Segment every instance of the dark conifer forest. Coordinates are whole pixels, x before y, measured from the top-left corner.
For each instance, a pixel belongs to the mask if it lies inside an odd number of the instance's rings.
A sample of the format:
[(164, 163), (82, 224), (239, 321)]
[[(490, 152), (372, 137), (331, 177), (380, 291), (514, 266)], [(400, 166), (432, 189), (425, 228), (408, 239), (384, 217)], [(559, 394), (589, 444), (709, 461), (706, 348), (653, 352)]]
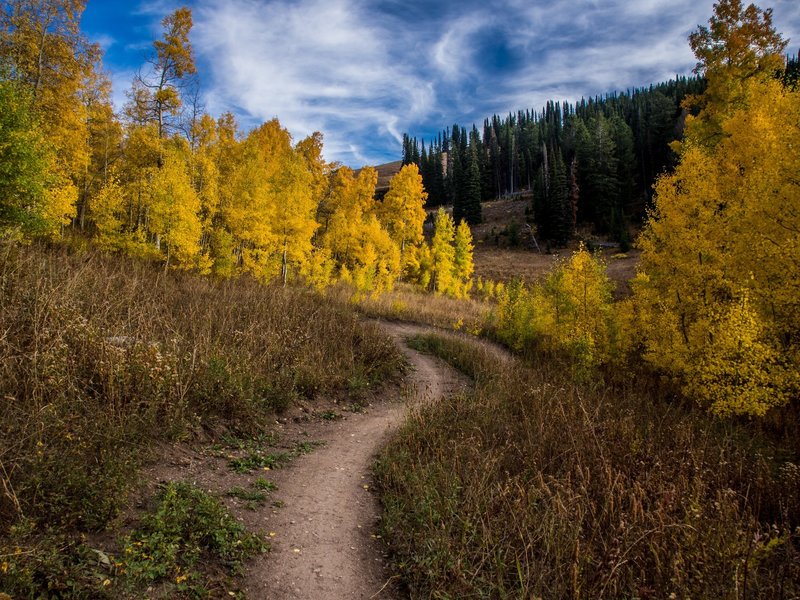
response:
[[(581, 100), (576, 103), (550, 101), (540, 110), (520, 110), (503, 117), (496, 115), (484, 120), (482, 134), (474, 124), (470, 130), (456, 123), (428, 141), (406, 134), (403, 138), (403, 164), (418, 164), (428, 195), (428, 206), (452, 204), (455, 222), (463, 219), (472, 225), (481, 222), (480, 202), (503, 197), (530, 197), (532, 217), (540, 237), (559, 246), (565, 245), (579, 223), (594, 225), (594, 231), (627, 246), (630, 242), (629, 224), (640, 224), (651, 202), (653, 185), (658, 175), (673, 168), (677, 157), (670, 147), (671, 142), (680, 140), (691, 99), (703, 93), (706, 83), (702, 76), (682, 77), (646, 87)], [(800, 70), (798, 55), (787, 56), (784, 69), (776, 74), (788, 89), (797, 89)]]
[(675, 156), (668, 144), (680, 138), (687, 110), (683, 105), (685, 98), (703, 93), (705, 82), (701, 77), (677, 77), (671, 81), (572, 103), (550, 101), (540, 110), (521, 110), (503, 117), (494, 115), (484, 121), (481, 133), (474, 124), (470, 130), (456, 123), (428, 141), (405, 135), (403, 143), (403, 163), (418, 163), (429, 196), (428, 205), (452, 204), (456, 222), (463, 217), (470, 225), (481, 221), (480, 201), (503, 197), (532, 196), (531, 211), (541, 237), (558, 245), (565, 245), (577, 223), (591, 223), (599, 234), (605, 234), (622, 243), (628, 243), (627, 222), (641, 220), (650, 201), (652, 185), (659, 174), (673, 166)]

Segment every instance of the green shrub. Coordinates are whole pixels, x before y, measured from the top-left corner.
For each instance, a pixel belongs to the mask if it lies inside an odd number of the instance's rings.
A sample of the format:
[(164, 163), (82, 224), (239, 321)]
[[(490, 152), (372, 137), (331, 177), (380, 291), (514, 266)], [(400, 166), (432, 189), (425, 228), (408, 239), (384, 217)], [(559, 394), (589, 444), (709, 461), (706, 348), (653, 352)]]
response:
[(130, 534), (125, 541), (122, 560), (123, 586), (139, 588), (159, 582), (179, 592), (191, 592), (197, 595), (214, 587), (215, 583), (210, 575), (198, 571), (198, 565), (211, 563), (222, 566), (228, 574), (239, 574), (243, 560), (268, 549), (268, 545), (258, 536), (246, 533), (244, 526), (231, 516), (221, 503), (201, 490), (187, 483), (169, 483), (161, 492), (155, 510), (144, 517), (140, 528)]

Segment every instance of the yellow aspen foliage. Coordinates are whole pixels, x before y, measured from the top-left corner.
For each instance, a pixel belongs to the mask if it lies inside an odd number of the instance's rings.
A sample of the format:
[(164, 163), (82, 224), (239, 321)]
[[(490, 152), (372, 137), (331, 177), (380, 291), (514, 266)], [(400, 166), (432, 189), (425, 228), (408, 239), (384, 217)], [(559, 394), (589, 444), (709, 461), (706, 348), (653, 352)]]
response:
[(330, 167), (325, 161), (322, 156), (323, 144), (323, 135), (319, 131), (314, 133), (297, 143), (295, 149), (297, 153), (303, 160), (305, 167), (309, 174), (313, 200), (317, 205), (321, 202), (324, 195), (327, 190), (327, 177)]
[(689, 43), (698, 61), (695, 72), (704, 75), (707, 80), (707, 87), (700, 97), (688, 97), (684, 102), (687, 108), (703, 108), (697, 116), (689, 115), (686, 126), (688, 135), (696, 143), (710, 148), (722, 139), (722, 123), (735, 112), (749, 106), (751, 89), (747, 84), (752, 79), (762, 80), (768, 78), (783, 67), (783, 53), (787, 43), (772, 27), (772, 9), (763, 10), (752, 4), (745, 6), (741, 0), (719, 0), (714, 6), (714, 12), (707, 27), (701, 26), (689, 36)]
[(529, 290), (520, 280), (514, 280), (497, 294), (497, 303), (491, 314), (492, 325), (498, 338), (518, 353), (533, 344), (537, 339), (541, 341), (545, 328), (541, 327), (541, 319), (539, 314), (545, 305), (534, 297), (535, 290)]
[(189, 37), (193, 23), (191, 9), (182, 7), (162, 19), (163, 35), (161, 39), (154, 41), (155, 56), (150, 58), (151, 72), (139, 74), (134, 81), (126, 111), (128, 118), (136, 124), (154, 123), (160, 140), (177, 130), (176, 118), (180, 117), (180, 110), (183, 104), (182, 93), (190, 77), (196, 73), (193, 52)]
[(452, 217), (440, 207), (436, 214), (434, 225), (434, 234), (431, 242), (432, 270), (431, 280), (433, 291), (437, 294), (443, 294), (452, 295), (456, 283), (454, 277), (455, 250), (453, 244), (455, 233), (455, 229)]
[(466, 222), (462, 220), (456, 229), (454, 239), (454, 263), (453, 268), (454, 288), (455, 296), (463, 298), (468, 296), (473, 284), (472, 275), (474, 271), (473, 252), (473, 243), (471, 231)]
[(280, 198), (274, 208), (274, 227), (277, 233), (282, 257), (281, 276), (285, 285), (291, 273), (296, 275), (301, 273), (311, 258), (313, 247), (312, 238), (318, 225), (315, 219), (316, 205), (313, 198), (313, 190), (308, 172), (301, 157), (293, 152), (287, 155), (287, 162), (284, 166), (278, 184), (281, 189)]
[(211, 273), (215, 276), (225, 278), (230, 278), (237, 274), (238, 270), (238, 266), (236, 250), (236, 242), (231, 233), (222, 227), (214, 227), (210, 233), (208, 244), (209, 250), (209, 258), (211, 262)]
[(200, 200), (192, 184), (184, 156), (178, 149), (169, 149), (165, 154), (162, 168), (154, 171), (150, 191), (150, 210), (148, 229), (155, 238), (155, 244), (165, 252), (167, 268), (171, 264), (183, 269), (199, 267), (201, 272), (208, 269), (200, 254), (200, 240), (202, 233), (200, 217)]
[(12, 78), (31, 89), (30, 101), (33, 111), (40, 116), (43, 130), (49, 142), (55, 149), (53, 173), (60, 182), (57, 187), (67, 186), (70, 179), (77, 180), (87, 167), (89, 160), (87, 113), (83, 96), (101, 55), (97, 44), (90, 44), (80, 30), (80, 17), (85, 7), (85, 0), (13, 0), (3, 4), (0, 14), (0, 58), (10, 67)]
[(108, 79), (98, 76), (98, 83), (84, 95), (88, 121), (89, 164), (80, 178), (76, 225), (83, 231), (93, 218), (92, 201), (109, 179), (113, 165), (119, 162), (122, 152), (123, 130), (114, 113), (110, 97), (111, 89)]
[(157, 129), (153, 123), (142, 126), (131, 126), (127, 128), (124, 144), (124, 150), (117, 174), (123, 190), (125, 201), (122, 214), (118, 216), (123, 228), (118, 232), (120, 240), (125, 239), (121, 246), (125, 247), (129, 253), (144, 257), (152, 257), (157, 254), (149, 239), (148, 223), (150, 207), (150, 189), (159, 158), (163, 151), (163, 144), (157, 135)]
[(264, 280), (279, 278), (286, 282), (290, 277), (301, 273), (312, 254), (312, 237), (317, 227), (310, 177), (303, 160), (293, 149), (290, 136), (277, 120), (272, 120), (251, 132), (242, 145), (238, 164), (232, 167), (229, 184), (224, 187), (224, 193), (220, 199), (220, 210), (225, 224), (235, 240), (242, 267)]
[(417, 252), (418, 265), (417, 270), (416, 283), (426, 290), (430, 288), (434, 267), (433, 256), (431, 248), (427, 243), (422, 243)]
[(615, 358), (615, 314), (612, 308), (611, 284), (603, 263), (581, 247), (567, 261), (558, 265), (543, 282), (529, 288), (519, 281), (511, 282), (507, 287), (499, 283), (494, 287), (497, 303), (492, 312), (491, 323), (498, 337), (517, 351), (536, 348), (564, 353), (572, 358), (579, 373)]
[(232, 234), (226, 219), (227, 211), (235, 195), (236, 171), (241, 168), (244, 143), (239, 140), (239, 130), (234, 116), (230, 113), (225, 113), (216, 122), (216, 141), (213, 152), (217, 179), (217, 202), (212, 219), (212, 227), (208, 240), (209, 253), (214, 265), (212, 270), (217, 276), (229, 277), (238, 272), (241, 260), (241, 245)]
[(69, 224), (74, 216), (76, 211), (76, 205), (78, 198), (78, 189), (71, 181), (65, 180), (59, 185), (54, 186), (46, 191), (44, 205), (43, 203), (41, 216), (49, 226), (49, 233), (57, 233), (64, 226)]
[(744, 5), (738, 0), (723, 0), (715, 5), (710, 28), (701, 27), (689, 40), (709, 83), (699, 103), (703, 111), (687, 122), (686, 139), (681, 146), (681, 160), (674, 173), (660, 177), (655, 187), (655, 207), (639, 240), (642, 250), (641, 271), (634, 282), (636, 320), (640, 325), (646, 360), (682, 382), (687, 393), (718, 414), (763, 415), (769, 408), (787, 403), (800, 389), (800, 337), (800, 214), (799, 153), (792, 150), (800, 146), (800, 95), (783, 87), (773, 76), (785, 44), (771, 26), (771, 12)]
[(338, 266), (341, 279), (351, 283), (361, 291), (379, 291), (390, 289), (400, 272), (400, 255), (398, 247), (376, 216), (376, 203), (373, 197), (378, 174), (373, 168), (365, 167), (357, 175), (347, 167), (342, 167), (330, 174), (327, 197), (320, 210), (320, 244), (325, 248)]
[(96, 243), (103, 250), (122, 250), (124, 246), (124, 238), (122, 234), (125, 223), (125, 200), (123, 188), (113, 172), (92, 200), (92, 213), (97, 232)]
[(216, 122), (209, 114), (203, 114), (191, 124), (191, 147), (192, 155), (191, 166), (192, 183), (200, 199), (201, 205), (200, 215), (203, 229), (204, 247), (208, 245), (213, 220), (217, 213), (219, 202), (219, 172), (218, 163), (219, 147)]
[(429, 248), (424, 243), (418, 252), (419, 264), (416, 276), (418, 283), (424, 287), (432, 286), (433, 292), (459, 298), (466, 298), (472, 286), (472, 276), (474, 269), (472, 236), (468, 225), (462, 220), (457, 229), (450, 215), (441, 208), (436, 213), (434, 225), (434, 234)]
[(696, 360), (687, 366), (687, 392), (718, 415), (744, 414), (763, 416), (770, 408), (786, 404), (797, 389), (799, 375), (775, 348), (766, 343), (761, 318), (751, 307), (747, 292), (739, 293), (739, 300), (723, 308), (723, 314), (713, 314), (708, 335), (714, 342), (707, 345), (704, 352), (696, 356)]
[(399, 173), (392, 178), (389, 184), (389, 188), (378, 210), (378, 217), (400, 249), (403, 271), (412, 274), (419, 267), (415, 249), (423, 240), (423, 226), (426, 216), (424, 206), (428, 195), (424, 188), (421, 175), (416, 164), (409, 164), (402, 167)]
[[(713, 386), (714, 396), (700, 395), (697, 399), (719, 413), (762, 414), (766, 407), (761, 380), (771, 378), (774, 404), (784, 403), (797, 387), (797, 378), (787, 375), (798, 370), (800, 318), (800, 188), (796, 175), (800, 170), (798, 153), (786, 150), (800, 146), (800, 94), (788, 91), (770, 78), (745, 82), (750, 105), (722, 121), (723, 139), (711, 149), (688, 138), (675, 174), (662, 177), (656, 185), (655, 209), (639, 241), (643, 251), (641, 272), (634, 285), (643, 327), (647, 360), (684, 381), (689, 392), (699, 392), (697, 381), (707, 381), (713, 374), (700, 372), (703, 367), (719, 373), (719, 365), (708, 360), (734, 356), (715, 333), (721, 322), (747, 307), (746, 319), (740, 315), (738, 323), (750, 323), (742, 332), (741, 342), (757, 350), (734, 358), (746, 381), (731, 384), (726, 398), (720, 385)], [(748, 341), (755, 331), (760, 345)], [(746, 367), (742, 361), (746, 357), (752, 362)]]
[(373, 214), (368, 220), (363, 232), (362, 243), (363, 252), (374, 252), (375, 259), (370, 262), (365, 255), (360, 261), (365, 265), (364, 270), (368, 272), (372, 280), (369, 285), (362, 288), (378, 292), (391, 290), (401, 271), (401, 257), (399, 249), (377, 218)]
[(349, 167), (341, 167), (331, 174), (328, 193), (325, 201), (320, 210), (320, 228), (322, 245), (328, 248), (337, 262), (352, 268), (355, 260), (355, 253), (362, 237), (361, 231), (373, 210), (375, 188), (377, 181), (377, 173), (373, 168), (367, 167), (361, 170), (357, 176)]
[(305, 282), (309, 285), (318, 290), (322, 290), (329, 286), (333, 282), (335, 269), (336, 265), (327, 248), (314, 247), (310, 257), (302, 267), (300, 274)]
[(610, 327), (613, 287), (605, 271), (605, 266), (581, 245), (566, 263), (553, 271), (548, 277), (544, 285), (544, 290), (550, 304), (550, 313), (552, 317), (553, 334), (559, 347), (565, 348), (580, 364), (588, 367), (596, 365), (607, 358), (610, 347)]

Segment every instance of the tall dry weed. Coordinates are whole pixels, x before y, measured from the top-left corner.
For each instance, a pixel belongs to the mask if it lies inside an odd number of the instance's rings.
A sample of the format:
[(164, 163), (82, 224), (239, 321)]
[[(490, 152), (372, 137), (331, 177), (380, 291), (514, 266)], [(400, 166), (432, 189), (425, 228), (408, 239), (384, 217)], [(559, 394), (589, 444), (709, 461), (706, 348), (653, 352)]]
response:
[(644, 397), (637, 383), (613, 386), (572, 382), (569, 371), (556, 361), (505, 366), (485, 353), (477, 354), (460, 340), (427, 340), (428, 348), (477, 376), (475, 391), (421, 407), (379, 459), (378, 472), (385, 508), (383, 528), (396, 554), (396, 561), (416, 597), (471, 598), (795, 598), (800, 592), (800, 486), (796, 458), (786, 444), (745, 423), (723, 422), (664, 398)]

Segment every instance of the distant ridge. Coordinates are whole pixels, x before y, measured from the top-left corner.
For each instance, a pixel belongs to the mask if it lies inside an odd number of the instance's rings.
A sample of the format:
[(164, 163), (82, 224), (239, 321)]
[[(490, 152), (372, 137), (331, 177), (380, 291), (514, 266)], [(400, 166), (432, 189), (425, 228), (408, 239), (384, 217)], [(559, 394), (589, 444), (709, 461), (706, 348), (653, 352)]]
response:
[[(403, 165), (403, 160), (398, 160), (392, 162), (374, 166), (372, 167), (377, 170), (378, 178), (375, 193), (375, 197), (381, 200), (388, 190), (390, 181), (401, 169)], [(360, 169), (355, 171), (356, 175), (362, 170)]]

